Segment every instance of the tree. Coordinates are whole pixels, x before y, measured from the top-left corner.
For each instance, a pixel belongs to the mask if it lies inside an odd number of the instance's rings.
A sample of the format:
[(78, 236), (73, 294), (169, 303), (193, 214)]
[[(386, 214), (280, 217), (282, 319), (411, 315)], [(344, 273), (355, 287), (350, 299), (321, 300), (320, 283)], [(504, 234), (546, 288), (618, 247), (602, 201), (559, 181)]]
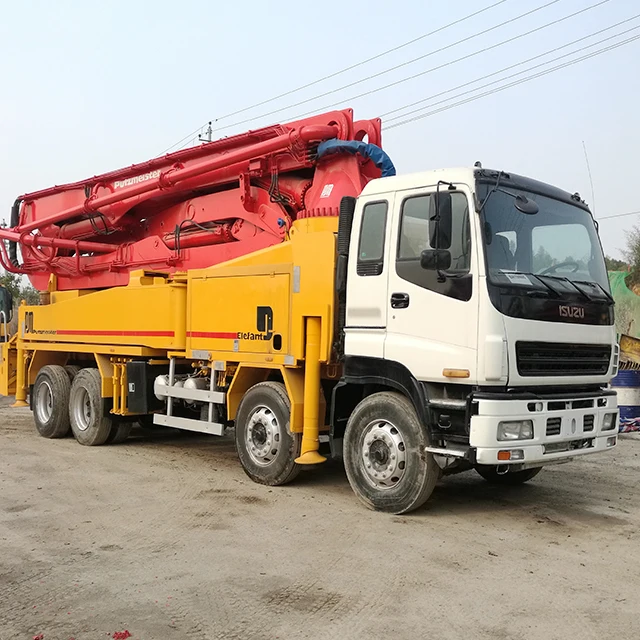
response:
[(23, 298), (28, 305), (35, 305), (39, 304), (39, 293), (29, 284), (23, 285), (23, 284), (19, 275), (6, 272), (0, 276), (0, 285), (5, 287), (11, 294), (14, 300), (14, 304), (18, 304)]
[(533, 272), (537, 273), (552, 266), (556, 262), (553, 258), (549, 253), (544, 247), (545, 246), (540, 246), (533, 256)]
[(0, 277), (0, 285), (5, 287), (16, 301), (20, 298), (20, 279), (18, 275), (6, 272)]
[(626, 247), (622, 252), (628, 266), (629, 274), (625, 279), (626, 286), (637, 294), (640, 283), (640, 227), (636, 225), (627, 233), (626, 243)]
[(628, 266), (625, 261), (616, 259), (605, 255), (605, 260), (607, 271), (628, 271)]
[(27, 305), (33, 306), (40, 304), (40, 294), (35, 288), (30, 285), (27, 285), (21, 288), (20, 298), (25, 300)]
[(631, 272), (637, 272), (640, 268), (640, 227), (636, 224), (628, 234), (626, 241), (626, 247), (622, 252), (625, 259), (631, 268)]

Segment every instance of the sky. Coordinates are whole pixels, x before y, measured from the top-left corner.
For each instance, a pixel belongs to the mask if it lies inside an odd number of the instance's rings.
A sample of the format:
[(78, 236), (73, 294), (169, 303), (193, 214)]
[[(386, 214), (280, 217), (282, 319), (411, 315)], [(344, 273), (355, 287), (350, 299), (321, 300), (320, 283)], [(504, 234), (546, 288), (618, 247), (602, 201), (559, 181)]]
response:
[[(366, 1), (325, 0), (319, 4), (296, 1), (224, 3), (201, 0), (107, 0), (97, 3), (75, 0), (0, 2), (0, 220), (9, 221), (9, 209), (18, 194), (77, 180), (154, 157), (208, 121), (217, 119), (214, 129), (285, 107), (283, 111), (214, 133), (214, 138), (277, 122), (293, 120), (301, 114), (339, 102), (341, 108), (353, 107), (357, 118), (371, 118), (469, 82), (640, 14), (638, 0), (609, 0), (577, 16), (462, 61), (456, 60), (595, 4), (603, 0), (558, 0), (542, 10), (481, 35), (482, 31), (546, 4), (551, 0), (507, 0), (492, 9), (343, 74), (235, 117), (225, 116), (334, 73), (494, 4), (498, 0), (426, 0)], [(508, 89), (395, 128), (383, 128), (383, 145), (400, 173), (474, 164), (523, 174), (581, 194), (599, 218), (640, 209), (635, 161), (640, 147), (640, 40), (580, 63)], [(600, 221), (600, 235), (606, 253), (619, 258), (629, 229), (640, 222), (640, 215)], [(430, 104), (640, 25), (640, 18), (536, 61), (426, 102)], [(422, 60), (358, 84), (354, 82), (421, 56)], [(640, 29), (555, 63), (560, 63), (640, 33)], [(416, 74), (421, 76), (360, 98), (354, 96)], [(591, 186), (582, 142), (586, 145), (593, 181)], [(320, 98), (316, 96), (347, 85), (345, 89)]]

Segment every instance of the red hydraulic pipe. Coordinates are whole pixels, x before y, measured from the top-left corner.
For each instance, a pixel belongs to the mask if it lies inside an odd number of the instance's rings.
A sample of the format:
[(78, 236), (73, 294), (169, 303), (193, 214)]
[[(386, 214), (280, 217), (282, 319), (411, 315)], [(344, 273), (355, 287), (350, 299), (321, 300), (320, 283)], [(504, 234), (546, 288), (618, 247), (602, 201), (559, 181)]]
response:
[(102, 219), (98, 220), (82, 220), (74, 223), (66, 224), (60, 228), (58, 237), (63, 238), (73, 238), (77, 239), (83, 237), (92, 236), (96, 236), (96, 228), (100, 229), (105, 232), (110, 231), (110, 229)]
[[(225, 223), (210, 227), (207, 231), (202, 230), (184, 233), (179, 239), (179, 248), (185, 248), (222, 244), (235, 241), (232, 231), (233, 226), (232, 223)], [(163, 238), (164, 243), (172, 250), (177, 247), (175, 234), (166, 234)]]
[(84, 252), (91, 252), (108, 253), (116, 250), (117, 246), (110, 244), (85, 241), (77, 241), (54, 238), (39, 235), (35, 236), (29, 234), (25, 232), (21, 233), (8, 229), (0, 229), (0, 240), (5, 240), (22, 244), (28, 246), (45, 246)]
[(21, 232), (25, 233), (86, 213), (92, 213), (103, 207), (151, 192), (160, 192), (172, 188), (179, 182), (229, 165), (286, 149), (299, 141), (306, 142), (331, 138), (337, 136), (337, 128), (332, 125), (309, 125), (263, 142), (204, 161), (189, 167), (178, 169), (170, 169), (164, 172), (157, 178), (98, 197), (89, 197), (82, 205), (78, 205), (41, 219), (32, 221), (24, 225), (15, 228)]

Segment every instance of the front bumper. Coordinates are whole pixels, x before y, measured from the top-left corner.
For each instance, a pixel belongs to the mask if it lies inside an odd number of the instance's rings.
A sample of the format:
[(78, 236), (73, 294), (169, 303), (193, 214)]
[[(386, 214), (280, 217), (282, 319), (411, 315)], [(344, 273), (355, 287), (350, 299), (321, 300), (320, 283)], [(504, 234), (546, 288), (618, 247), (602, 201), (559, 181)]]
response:
[[(474, 397), (475, 408), (470, 421), (470, 444), (477, 464), (490, 465), (517, 465), (520, 469), (567, 461), (576, 457), (613, 449), (617, 443), (618, 423), (617, 400), (615, 393), (609, 390), (601, 390), (590, 394), (540, 395), (530, 393), (509, 397), (505, 394), (480, 393)], [(533, 424), (533, 439), (498, 441), (497, 436), (500, 421), (530, 420)], [(603, 431), (604, 416), (609, 413), (616, 413), (612, 428)]]

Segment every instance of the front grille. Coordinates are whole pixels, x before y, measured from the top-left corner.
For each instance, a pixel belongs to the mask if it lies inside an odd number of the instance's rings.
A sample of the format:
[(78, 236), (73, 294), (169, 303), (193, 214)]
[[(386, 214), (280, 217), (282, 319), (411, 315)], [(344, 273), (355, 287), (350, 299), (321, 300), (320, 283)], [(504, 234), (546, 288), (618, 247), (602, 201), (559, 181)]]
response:
[(546, 435), (549, 436), (559, 435), (561, 432), (561, 417), (547, 418), (546, 431)]
[(516, 342), (516, 356), (518, 372), (522, 377), (539, 376), (598, 375), (607, 373), (611, 358), (611, 345), (591, 345), (564, 343), (527, 342)]
[(584, 432), (588, 432), (593, 431), (594, 427), (594, 415), (585, 415), (583, 419), (583, 430)]
[(544, 445), (543, 454), (549, 454), (563, 452), (574, 450), (593, 448), (594, 444), (594, 439), (585, 438), (571, 441), (549, 443)]

